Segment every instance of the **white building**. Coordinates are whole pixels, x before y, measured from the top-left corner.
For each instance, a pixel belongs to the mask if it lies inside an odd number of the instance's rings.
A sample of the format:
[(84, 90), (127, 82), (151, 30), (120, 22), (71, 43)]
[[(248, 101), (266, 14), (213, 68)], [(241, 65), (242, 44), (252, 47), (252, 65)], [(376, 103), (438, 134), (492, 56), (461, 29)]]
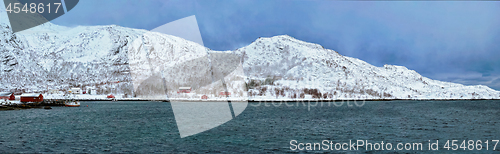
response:
[(48, 91), (48, 94), (59, 94), (60, 92), (60, 91), (56, 89), (52, 89)]
[(94, 87), (87, 87), (86, 90), (86, 94), (91, 95), (95, 95), (97, 91), (96, 90)]
[(68, 91), (72, 94), (82, 94), (82, 92), (80, 88), (72, 88)]

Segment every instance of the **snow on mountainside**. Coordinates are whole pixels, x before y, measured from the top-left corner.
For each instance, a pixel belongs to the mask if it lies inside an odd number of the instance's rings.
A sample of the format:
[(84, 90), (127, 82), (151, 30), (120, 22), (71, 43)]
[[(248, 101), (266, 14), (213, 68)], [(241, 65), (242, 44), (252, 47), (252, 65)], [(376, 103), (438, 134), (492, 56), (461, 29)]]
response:
[(120, 93), (130, 92), (131, 89), (127, 82), (118, 84), (109, 85), (108, 82), (113, 81), (130, 81), (130, 75), (128, 75), (127, 44), (141, 34), (147, 32), (144, 30), (139, 30), (114, 26), (82, 26), (70, 28), (47, 23), (28, 30), (17, 33), (12, 33), (6, 13), (0, 10), (0, 48), (1, 52), (0, 59), (0, 77), (1, 79), (0, 90), (33, 91), (40, 91), (50, 89), (66, 89), (70, 87), (102, 85), (108, 91), (102, 91), (108, 93), (114, 91)]
[(140, 34), (134, 30), (127, 29), (115, 26), (78, 27), (70, 29), (66, 31), (56, 31), (32, 32), (32, 30), (16, 34), (7, 29), (5, 25), (1, 25), (3, 32), (1, 46), (4, 65), (0, 67), (3, 71), (0, 75), (8, 80), (2, 85), (13, 87), (31, 89), (45, 89), (46, 83), (57, 89), (79, 85), (89, 85), (97, 83), (104, 83), (110, 81), (126, 81), (130, 79), (125, 75), (119, 75), (128, 73), (126, 49), (125, 47), (130, 40)]
[(382, 67), (376, 67), (356, 58), (346, 57), (332, 50), (326, 49), (319, 45), (305, 42), (298, 40), (286, 35), (267, 38), (260, 38), (248, 46), (239, 49), (233, 52), (242, 57), (244, 70), (249, 79), (250, 96), (258, 96), (264, 95), (279, 98), (283, 97), (296, 98), (304, 97), (338, 99), (377, 99), (381, 98), (398, 99), (496, 99), (500, 98), (500, 92), (494, 90), (485, 86), (466, 86), (458, 84), (433, 80), (422, 76), (416, 72), (401, 66), (386, 65)]
[[(117, 26), (94, 26), (64, 27), (49, 23), (15, 34), (10, 29), (5, 12), (0, 11), (0, 92), (9, 90), (42, 92), (48, 89), (67, 89), (71, 87), (95, 86), (98, 94), (144, 94), (148, 91), (137, 91), (143, 88), (151, 90), (151, 88), (166, 89), (157, 84), (162, 75), (166, 80), (169, 92), (175, 91), (177, 87), (187, 85), (201, 89), (195, 92), (209, 91), (213, 87), (205, 88), (207, 84), (214, 84), (216, 79), (237, 77), (234, 72), (241, 72), (241, 67), (246, 77), (249, 98), (305, 98), (338, 99), (377, 99), (381, 98), (396, 99), (500, 99), (500, 93), (485, 86), (469, 86), (432, 80), (402, 66), (385, 65), (384, 67), (376, 67), (358, 59), (343, 56), (333, 50), (325, 49), (320, 45), (304, 42), (285, 35), (268, 38), (260, 38), (248, 46), (232, 51), (212, 51), (198, 44), (173, 36)], [(241, 66), (233, 61), (236, 56), (240, 57)], [(186, 70), (182, 68), (192, 68), (183, 75), (175, 74)], [(169, 74), (160, 74), (158, 70), (170, 70)], [(224, 83), (239, 89), (240, 84)], [(139, 70), (139, 74), (131, 74), (131, 69)], [(145, 69), (142, 65), (154, 66)], [(209, 70), (207, 65), (215, 65)], [(218, 77), (210, 77), (208, 70), (212, 75)], [(151, 60), (151, 56), (157, 57)]]
[[(214, 52), (205, 47), (193, 42), (177, 37), (166, 35), (159, 33), (149, 32), (144, 34), (139, 38), (130, 43), (128, 51), (129, 64), (135, 95), (142, 98), (165, 98), (166, 94), (170, 99), (199, 98), (203, 95), (207, 95), (211, 98), (218, 96), (219, 92), (226, 91), (231, 93), (231, 98), (242, 100), (248, 99), (245, 84), (245, 77), (239, 57), (233, 54), (225, 52)], [(180, 87), (190, 87), (192, 93), (189, 95), (177, 92)]]

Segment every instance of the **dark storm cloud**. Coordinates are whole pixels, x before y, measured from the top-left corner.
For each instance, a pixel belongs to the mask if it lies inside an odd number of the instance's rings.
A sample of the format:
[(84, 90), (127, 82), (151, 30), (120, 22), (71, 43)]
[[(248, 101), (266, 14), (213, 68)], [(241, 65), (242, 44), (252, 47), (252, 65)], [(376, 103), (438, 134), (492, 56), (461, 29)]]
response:
[[(89, 0), (80, 2), (78, 6), (66, 15), (55, 20), (55, 24), (70, 25), (101, 25), (114, 24), (122, 26), (149, 30), (174, 20), (193, 15), (197, 17), (204, 43), (208, 47), (215, 50), (233, 50), (249, 44), (259, 37), (266, 37), (287, 34), (301, 40), (320, 44), (327, 48), (335, 50), (344, 55), (361, 59), (377, 66), (387, 64), (402, 65), (414, 70), (430, 78), (467, 84), (485, 84), (498, 90), (500, 86), (493, 79), (500, 78), (500, 2), (454, 2), (450, 1), (428, 2), (414, 2), (410, 1), (390, 2), (346, 1), (311, 1), (281, 0), (223, 1), (219, 0), (201, 1), (184, 0), (180, 1), (166, 1), (162, 0), (134, 1), (111, 0), (103, 1)], [(475, 79), (464, 78), (473, 74)]]

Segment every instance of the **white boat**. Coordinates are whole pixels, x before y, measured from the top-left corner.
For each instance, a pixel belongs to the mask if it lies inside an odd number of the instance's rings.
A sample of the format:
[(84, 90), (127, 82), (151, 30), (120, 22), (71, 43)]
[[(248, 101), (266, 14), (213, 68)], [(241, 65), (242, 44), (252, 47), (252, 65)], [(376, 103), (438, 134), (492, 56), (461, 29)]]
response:
[(66, 103), (65, 101), (65, 106), (68, 107), (79, 107), (80, 106), (80, 102), (78, 101), (67, 101)]

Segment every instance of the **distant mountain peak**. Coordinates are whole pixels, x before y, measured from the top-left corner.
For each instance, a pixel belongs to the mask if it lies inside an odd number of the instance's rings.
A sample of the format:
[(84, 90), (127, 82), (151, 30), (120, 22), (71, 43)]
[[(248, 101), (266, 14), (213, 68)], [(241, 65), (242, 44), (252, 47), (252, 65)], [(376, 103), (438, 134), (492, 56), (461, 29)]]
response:
[(260, 37), (251, 44), (248, 46), (266, 46), (276, 48), (283, 48), (287, 46), (301, 46), (316, 49), (324, 49), (324, 47), (318, 44), (307, 42), (300, 40), (288, 35), (276, 35), (278, 36), (268, 37)]

